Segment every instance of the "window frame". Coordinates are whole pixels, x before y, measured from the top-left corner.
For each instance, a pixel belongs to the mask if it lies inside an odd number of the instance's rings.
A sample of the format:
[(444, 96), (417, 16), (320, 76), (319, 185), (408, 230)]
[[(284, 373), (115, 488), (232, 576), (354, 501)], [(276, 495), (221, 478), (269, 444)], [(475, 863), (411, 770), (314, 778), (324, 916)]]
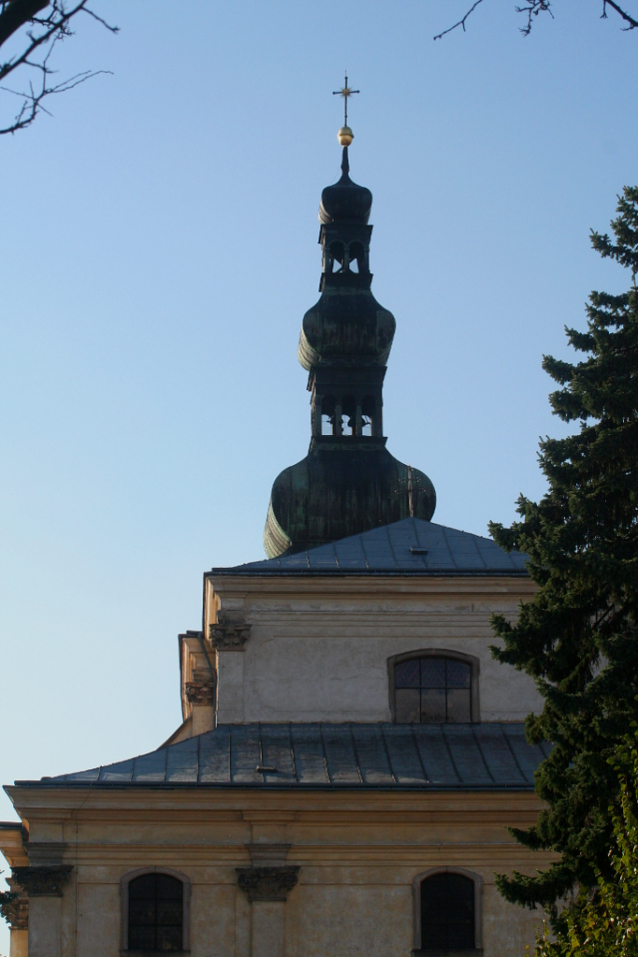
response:
[[(484, 882), (481, 875), (466, 868), (453, 866), (440, 866), (430, 868), (417, 874), (412, 881), (413, 895), (413, 945), (412, 954), (416, 957), (458, 957), (480, 957), (483, 953), (483, 942), (482, 935), (483, 915), (482, 911)], [(475, 947), (469, 950), (440, 950), (434, 949), (422, 950), (421, 897), (421, 885), (424, 880), (442, 873), (451, 873), (460, 875), (472, 880), (474, 887), (474, 931)]]
[[(396, 714), (396, 700), (395, 671), (396, 665), (405, 661), (421, 658), (432, 657), (454, 659), (470, 665), (470, 708), (471, 724), (480, 724), (479, 679), (480, 673), (480, 662), (478, 657), (454, 650), (438, 648), (431, 649), (420, 649), (398, 654), (388, 658), (389, 704), (392, 723), (397, 723)], [(441, 722), (446, 724), (452, 722)], [(428, 726), (433, 725), (427, 722)]]
[[(149, 866), (135, 869), (124, 874), (120, 881), (121, 913), (121, 938), (120, 953), (128, 955), (140, 955), (140, 957), (151, 957), (155, 955), (171, 953), (176, 955), (190, 953), (190, 913), (191, 881), (186, 875), (169, 867), (157, 866)], [(176, 878), (182, 883), (183, 890), (182, 931), (182, 951), (155, 951), (129, 950), (128, 945), (129, 923), (129, 885), (132, 880), (150, 873), (160, 873)]]

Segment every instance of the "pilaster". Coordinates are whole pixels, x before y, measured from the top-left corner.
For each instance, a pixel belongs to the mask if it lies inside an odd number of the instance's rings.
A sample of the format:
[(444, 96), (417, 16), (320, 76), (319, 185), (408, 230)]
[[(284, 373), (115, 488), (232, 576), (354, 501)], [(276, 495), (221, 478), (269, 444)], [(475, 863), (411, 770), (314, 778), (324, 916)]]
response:
[(211, 624), (209, 630), (210, 643), (217, 653), (219, 684), (217, 700), (217, 723), (241, 723), (245, 720), (244, 705), (244, 653), (250, 637), (251, 625), (238, 613), (219, 612), (217, 622)]
[(289, 848), (289, 844), (254, 845), (247, 846), (251, 856), (251, 866), (236, 868), (239, 888), (246, 894), (251, 905), (251, 957), (285, 957), (285, 930), (284, 909), (288, 894), (296, 885), (298, 881), (299, 866), (292, 866), (284, 864)]

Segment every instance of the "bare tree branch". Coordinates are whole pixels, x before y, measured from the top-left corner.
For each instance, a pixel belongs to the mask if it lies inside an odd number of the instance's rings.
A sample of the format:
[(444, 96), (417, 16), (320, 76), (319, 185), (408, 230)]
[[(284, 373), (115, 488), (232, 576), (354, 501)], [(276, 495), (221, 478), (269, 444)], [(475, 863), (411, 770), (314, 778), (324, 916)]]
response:
[(608, 4), (619, 16), (629, 24), (629, 26), (624, 28), (624, 32), (638, 28), (638, 20), (631, 16), (625, 11), (613, 0), (603, 0), (603, 11), (601, 19), (606, 19), (607, 17), (606, 8)]
[[(552, 0), (530, 0), (525, 5), (516, 7), (516, 12), (527, 14), (527, 24), (519, 29), (524, 36), (529, 36), (534, 22), (533, 18), (544, 12), (554, 18), (552, 10)], [(615, 0), (602, 0), (602, 19), (607, 19), (607, 6), (611, 7), (628, 25), (622, 29), (626, 32), (638, 28), (638, 19), (630, 14)], [(484, 0), (476, 0), (461, 19), (437, 35), (432, 39), (437, 40), (460, 27), (466, 32), (466, 20)]]
[(40, 112), (49, 112), (43, 105), (43, 99), (54, 94), (65, 92), (94, 76), (111, 71), (84, 71), (58, 83), (50, 83), (56, 72), (50, 65), (51, 54), (59, 41), (74, 34), (69, 25), (79, 13), (85, 13), (112, 32), (118, 32), (118, 28), (111, 25), (88, 6), (89, 0), (75, 0), (69, 5), (68, 0), (0, 0), (0, 46), (23, 30), (21, 50), (0, 63), (0, 83), (16, 71), (32, 76), (24, 81), (26, 88), (21, 91), (0, 84), (0, 90), (5, 93), (22, 98), (22, 104), (11, 122), (0, 128), (0, 134), (13, 133), (29, 126)]
[(0, 46), (4, 43), (7, 39), (27, 22), (31, 20), (48, 5), (49, 0), (7, 0), (2, 6), (0, 14)]
[(465, 22), (472, 13), (484, 0), (477, 0), (466, 13), (463, 18), (456, 23), (433, 38), (435, 40), (439, 39), (461, 26), (465, 33)]
[(516, 12), (521, 13), (528, 13), (527, 25), (519, 29), (524, 36), (528, 36), (531, 32), (533, 22), (532, 18), (537, 16), (542, 12), (548, 12), (553, 19), (553, 14), (550, 8), (550, 0), (531, 0), (525, 7), (516, 7)]

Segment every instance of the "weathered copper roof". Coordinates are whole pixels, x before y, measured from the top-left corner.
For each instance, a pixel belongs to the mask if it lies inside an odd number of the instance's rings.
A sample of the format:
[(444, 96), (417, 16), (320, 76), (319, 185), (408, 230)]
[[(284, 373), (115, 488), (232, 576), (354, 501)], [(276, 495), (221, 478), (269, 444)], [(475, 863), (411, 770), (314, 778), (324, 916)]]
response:
[(282, 789), (295, 788), (319, 789), (468, 790), (532, 790), (534, 770), (548, 753), (547, 745), (530, 745), (525, 738), (523, 725), (498, 723), (445, 725), (311, 723), (307, 724), (269, 724), (221, 725), (215, 730), (131, 759), (77, 773), (15, 784), (52, 787), (165, 787), (196, 786)]
[(268, 560), (258, 561), (230, 568), (212, 568), (213, 573), (248, 575), (278, 574), (356, 574), (479, 575), (527, 575), (526, 556), (516, 551), (507, 553), (491, 539), (416, 518), (406, 519), (308, 550)]
[(368, 223), (372, 202), (372, 195), (369, 189), (358, 185), (351, 180), (349, 174), (348, 146), (343, 148), (342, 159), (342, 175), (338, 182), (325, 188), (322, 193), (319, 214), (319, 219), (322, 224), (327, 224), (333, 222), (358, 222), (364, 225)]

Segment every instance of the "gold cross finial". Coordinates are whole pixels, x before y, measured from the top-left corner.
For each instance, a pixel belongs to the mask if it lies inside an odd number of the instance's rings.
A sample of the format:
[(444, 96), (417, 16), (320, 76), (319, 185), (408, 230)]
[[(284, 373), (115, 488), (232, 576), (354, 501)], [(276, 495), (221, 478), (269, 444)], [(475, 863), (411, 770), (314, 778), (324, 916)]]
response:
[(360, 92), (361, 91), (352, 89), (348, 84), (348, 80), (347, 69), (345, 72), (345, 78), (344, 87), (337, 91), (333, 91), (333, 95), (340, 95), (344, 100), (344, 126), (348, 127), (348, 101), (351, 96)]

